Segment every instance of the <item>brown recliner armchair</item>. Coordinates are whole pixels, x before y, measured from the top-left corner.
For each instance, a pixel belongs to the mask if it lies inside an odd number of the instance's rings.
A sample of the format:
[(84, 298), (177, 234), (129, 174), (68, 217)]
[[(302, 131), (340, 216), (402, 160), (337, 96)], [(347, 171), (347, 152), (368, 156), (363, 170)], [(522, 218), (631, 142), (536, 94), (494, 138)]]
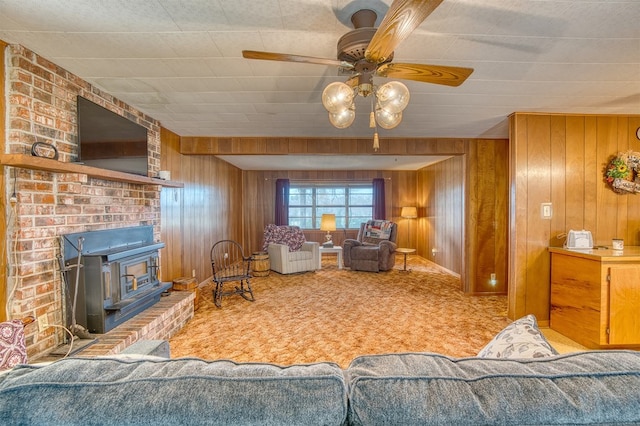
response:
[[(351, 268), (352, 270), (378, 272), (392, 269), (395, 263), (395, 257), (397, 230), (397, 224), (392, 222), (380, 221), (371, 221), (361, 224), (357, 239), (346, 239), (343, 243), (343, 251), (344, 265)], [(388, 229), (380, 229), (380, 222), (387, 222), (381, 226)]]

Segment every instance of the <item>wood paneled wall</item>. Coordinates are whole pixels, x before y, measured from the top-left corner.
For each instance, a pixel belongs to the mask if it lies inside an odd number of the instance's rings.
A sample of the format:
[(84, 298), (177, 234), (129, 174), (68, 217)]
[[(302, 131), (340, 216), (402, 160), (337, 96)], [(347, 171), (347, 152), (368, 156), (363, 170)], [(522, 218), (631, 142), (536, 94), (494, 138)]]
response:
[(186, 155), (254, 155), (323, 154), (397, 155), (455, 155), (464, 153), (469, 142), (476, 139), (434, 138), (430, 139), (418, 138), (381, 138), (378, 152), (373, 151), (371, 138), (335, 138), (265, 137), (182, 137), (180, 152)]
[(422, 256), (459, 275), (464, 277), (464, 252), (463, 248), (464, 216), (464, 156), (458, 155), (418, 171), (418, 193), (421, 200), (420, 205), (418, 223), (418, 231), (422, 236), (418, 250)]
[[(466, 231), (464, 241), (468, 274), (474, 274), (465, 281), (465, 292), (488, 294), (493, 292), (503, 294), (508, 292), (508, 260), (510, 255), (508, 247), (509, 177), (509, 143), (505, 140), (492, 140), (480, 139), (469, 145), (466, 156), (465, 210)], [(496, 284), (490, 282), (491, 272), (496, 274)]]
[[(615, 194), (604, 181), (604, 170), (611, 155), (630, 150), (640, 151), (640, 143), (634, 135), (640, 124), (640, 115), (575, 115), (516, 113), (510, 117), (510, 181), (510, 251), (512, 255), (509, 264), (509, 318), (516, 318), (531, 313), (535, 314), (543, 325), (549, 321), (550, 262), (548, 246), (561, 246), (565, 239), (558, 236), (572, 229), (577, 230), (586, 229), (592, 232), (595, 244), (609, 246), (613, 238), (625, 238), (625, 245), (640, 245), (640, 198), (636, 195)], [(551, 220), (541, 218), (540, 203), (552, 202), (553, 214)]]
[(179, 154), (179, 136), (163, 128), (162, 133), (163, 144), (162, 149), (161, 170), (170, 170), (172, 180), (184, 183), (184, 188), (164, 188), (161, 194), (162, 215), (161, 220), (162, 239), (166, 244), (166, 248), (162, 250), (162, 279), (167, 282), (178, 277), (195, 275), (200, 283), (211, 276), (210, 249), (215, 242), (222, 239), (242, 240), (244, 200), (242, 192), (242, 172), (236, 167), (213, 156), (186, 156)]
[[(508, 227), (508, 144), (506, 140), (475, 140), (467, 145), (465, 155), (458, 155), (418, 171), (419, 232), (423, 237), (418, 242), (418, 254), (460, 275), (464, 291), (473, 294), (506, 294), (508, 287), (507, 261), (508, 257), (507, 237)], [(491, 273), (496, 273), (496, 283), (491, 283)]]

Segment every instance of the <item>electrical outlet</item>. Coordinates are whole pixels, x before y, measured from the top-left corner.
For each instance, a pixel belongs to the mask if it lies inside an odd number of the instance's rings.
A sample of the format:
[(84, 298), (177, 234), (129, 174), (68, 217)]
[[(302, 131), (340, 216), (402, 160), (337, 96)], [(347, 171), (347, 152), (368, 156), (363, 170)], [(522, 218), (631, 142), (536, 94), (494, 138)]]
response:
[(497, 283), (496, 275), (495, 273), (491, 273), (490, 276), (490, 284), (492, 285), (496, 285)]
[(196, 277), (196, 269), (192, 269), (192, 277)]
[(39, 332), (43, 332), (44, 331), (49, 327), (46, 315), (44, 315), (38, 317), (38, 326)]

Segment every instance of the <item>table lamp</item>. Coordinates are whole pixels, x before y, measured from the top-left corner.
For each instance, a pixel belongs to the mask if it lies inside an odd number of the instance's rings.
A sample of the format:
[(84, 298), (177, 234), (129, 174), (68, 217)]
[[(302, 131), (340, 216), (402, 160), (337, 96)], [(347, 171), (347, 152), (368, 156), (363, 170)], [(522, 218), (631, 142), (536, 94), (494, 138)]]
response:
[(332, 237), (330, 232), (336, 230), (336, 221), (335, 214), (322, 214), (320, 228), (323, 231), (327, 231), (325, 238), (326, 241), (323, 243), (323, 247), (333, 247)]

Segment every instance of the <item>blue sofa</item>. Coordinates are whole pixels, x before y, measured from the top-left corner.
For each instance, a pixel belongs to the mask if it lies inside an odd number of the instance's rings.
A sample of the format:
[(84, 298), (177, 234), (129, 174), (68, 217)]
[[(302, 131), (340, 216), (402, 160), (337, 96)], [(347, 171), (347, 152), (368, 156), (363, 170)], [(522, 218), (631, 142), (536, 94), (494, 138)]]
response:
[(238, 363), (223, 360), (209, 361), (193, 358), (168, 359), (155, 356), (125, 356), (106, 358), (68, 358), (46, 365), (21, 365), (0, 375), (0, 423), (32, 425), (75, 425), (109, 424), (126, 425), (325, 425), (532, 424), (640, 424), (640, 352), (611, 350), (584, 352), (533, 359), (454, 358), (430, 353), (385, 354), (358, 357), (344, 370), (332, 363), (283, 366), (259, 363)]

